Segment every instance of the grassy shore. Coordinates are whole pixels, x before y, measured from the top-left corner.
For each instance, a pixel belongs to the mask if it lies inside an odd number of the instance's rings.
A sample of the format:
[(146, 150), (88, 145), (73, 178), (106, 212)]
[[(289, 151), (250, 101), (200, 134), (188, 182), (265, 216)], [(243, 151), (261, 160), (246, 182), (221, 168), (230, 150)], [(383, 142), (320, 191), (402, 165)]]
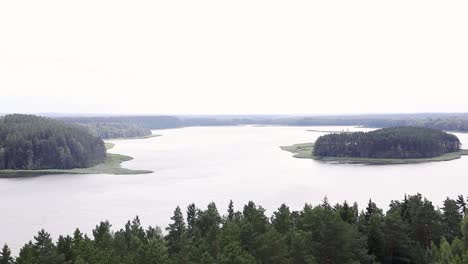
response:
[(106, 150), (112, 149), (115, 145), (114, 143), (108, 142), (104, 142)]
[(105, 139), (108, 140), (125, 140), (142, 139), (146, 139), (153, 138), (161, 136), (162, 135), (156, 134), (152, 134), (150, 135), (143, 136), (137, 137), (133, 137), (121, 138), (117, 138)]
[(301, 143), (288, 146), (282, 146), (280, 147), (282, 150), (290, 152), (294, 154), (293, 157), (298, 158), (312, 159), (315, 160), (333, 163), (346, 164), (357, 164), (380, 165), (403, 164), (412, 164), (430, 162), (435, 162), (448, 161), (458, 159), (463, 156), (468, 155), (468, 150), (462, 150), (458, 152), (448, 153), (438, 157), (430, 158), (408, 159), (388, 159), (366, 158), (342, 157), (322, 157), (313, 155), (313, 143)]
[[(121, 163), (132, 160), (133, 158), (129, 156), (119, 154), (107, 153), (105, 161), (92, 167), (88, 168), (67, 169), (63, 170), (59, 169), (33, 170), (0, 170), (0, 178), (11, 178), (28, 177), (45, 175), (64, 174), (112, 174), (116, 175), (139, 174), (146, 174), (151, 173), (154, 171), (146, 170), (134, 170), (123, 168), (121, 167)], [(112, 148), (116, 145), (113, 143), (105, 142), (105, 146), (107, 150)]]

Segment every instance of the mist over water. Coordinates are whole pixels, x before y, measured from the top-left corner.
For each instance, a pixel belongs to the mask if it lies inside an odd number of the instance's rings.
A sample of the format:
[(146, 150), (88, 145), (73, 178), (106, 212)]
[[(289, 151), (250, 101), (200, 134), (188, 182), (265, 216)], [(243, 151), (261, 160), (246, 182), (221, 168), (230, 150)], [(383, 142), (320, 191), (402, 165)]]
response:
[[(447, 196), (466, 195), (468, 161), (467, 157), (447, 162), (403, 165), (390, 165), (380, 166), (329, 164), (312, 160), (292, 158), (291, 153), (280, 150), (279, 146), (313, 141), (324, 133), (307, 131), (307, 129), (322, 130), (368, 130), (354, 127), (294, 127), (238, 126), (234, 127), (195, 127), (152, 131), (163, 136), (141, 140), (114, 140), (115, 146), (110, 152), (134, 156), (134, 160), (124, 163), (124, 167), (135, 169), (146, 169), (155, 170), (153, 174), (139, 175), (57, 175), (18, 179), (0, 179), (0, 225), (5, 227), (0, 232), (0, 244), (8, 243), (16, 254), (19, 248), (43, 228), (56, 238), (60, 234), (71, 234), (77, 226), (88, 234), (100, 220), (109, 220), (115, 229), (120, 229), (127, 220), (139, 215), (144, 225), (158, 225), (165, 229), (176, 206), (180, 205), (184, 211), (187, 205), (192, 202), (203, 208), (211, 201), (215, 202), (223, 215), (231, 198), (237, 209), (241, 210), (243, 205), (250, 200), (266, 208), (268, 216), (284, 202), (294, 209), (299, 209), (306, 203), (319, 204), (326, 195), (332, 204), (346, 200), (351, 203), (357, 201), (363, 209), (370, 197), (381, 207), (386, 208), (391, 200), (402, 199), (405, 194), (421, 193), (434, 202), (440, 204)], [(456, 134), (464, 145), (468, 145), (468, 134)]]

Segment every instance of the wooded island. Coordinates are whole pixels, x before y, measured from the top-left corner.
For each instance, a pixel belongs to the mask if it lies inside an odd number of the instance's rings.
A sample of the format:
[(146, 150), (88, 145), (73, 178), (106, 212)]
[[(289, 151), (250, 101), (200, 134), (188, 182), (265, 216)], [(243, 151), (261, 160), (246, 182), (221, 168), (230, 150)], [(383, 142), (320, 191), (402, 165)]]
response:
[(280, 149), (293, 153), (295, 158), (303, 158), (338, 163), (371, 164), (381, 165), (388, 164), (403, 164), (429, 162), (449, 161), (460, 158), (461, 156), (468, 155), (468, 150), (462, 150), (460, 141), (455, 135), (449, 134), (440, 130), (418, 127), (396, 127), (392, 128), (385, 128), (369, 132), (353, 132), (333, 133), (322, 136), (317, 139), (315, 143), (302, 143), (289, 146), (282, 146)]
[(380, 129), (369, 132), (341, 133), (335, 133), (322, 136), (317, 139), (314, 145), (314, 155), (326, 157), (347, 157), (370, 158), (404, 159), (409, 158), (430, 158), (439, 156), (448, 153), (460, 151), (461, 144), (458, 138), (454, 135), (439, 130), (417, 127), (395, 127)]

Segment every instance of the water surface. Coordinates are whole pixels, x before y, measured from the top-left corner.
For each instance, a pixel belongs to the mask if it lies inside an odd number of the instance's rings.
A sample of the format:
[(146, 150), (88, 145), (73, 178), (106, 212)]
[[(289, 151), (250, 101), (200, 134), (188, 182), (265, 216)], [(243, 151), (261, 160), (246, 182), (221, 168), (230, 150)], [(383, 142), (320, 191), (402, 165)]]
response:
[[(402, 198), (405, 193), (412, 194), (419, 192), (439, 204), (448, 196), (454, 197), (459, 194), (467, 194), (468, 176), (468, 158), (446, 162), (418, 164), (381, 166), (329, 164), (311, 160), (292, 158), (291, 153), (280, 150), (278, 146), (313, 141), (323, 133), (306, 131), (307, 129), (324, 130), (337, 130), (337, 127), (296, 127), (240, 126), (236, 127), (199, 127), (154, 131), (162, 137), (139, 140), (116, 140), (112, 152), (133, 156), (134, 160), (123, 164), (127, 168), (155, 170), (154, 174), (138, 175), (58, 175), (19, 179), (0, 179), (0, 244), (7, 242), (15, 252), (43, 227), (55, 237), (59, 234), (70, 234), (77, 227), (88, 233), (101, 220), (108, 219), (117, 228), (121, 228), (126, 221), (138, 214), (145, 225), (158, 225), (165, 227), (169, 222), (174, 208), (179, 205), (185, 208), (192, 201), (201, 207), (214, 200), (223, 214), (231, 198), (240, 210), (242, 205), (251, 199), (266, 208), (269, 214), (284, 202), (294, 209), (299, 209), (306, 203), (318, 204), (326, 195), (331, 202), (356, 201), (363, 207), (370, 197), (382, 207), (387, 207), (390, 200)], [(464, 145), (468, 145), (468, 134), (457, 134)], [(363, 130), (358, 128), (340, 127), (339, 130)]]

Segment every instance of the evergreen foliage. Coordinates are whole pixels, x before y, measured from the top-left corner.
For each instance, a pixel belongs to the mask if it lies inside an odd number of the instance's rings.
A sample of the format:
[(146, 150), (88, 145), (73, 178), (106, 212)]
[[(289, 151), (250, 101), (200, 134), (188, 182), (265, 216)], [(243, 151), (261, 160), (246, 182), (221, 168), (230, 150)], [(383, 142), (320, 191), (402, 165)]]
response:
[(460, 207), (454, 207), (454, 200), (447, 199), (441, 209), (436, 209), (430, 202), (419, 194), (405, 197), (402, 201), (392, 201), (389, 209), (385, 214), (372, 200), (360, 214), (356, 204), (350, 207), (347, 202), (331, 206), (326, 199), (316, 207), (307, 203), (301, 211), (291, 211), (287, 205), (282, 204), (269, 220), (263, 208), (250, 201), (241, 212), (235, 210), (231, 202), (226, 216), (221, 217), (214, 203), (210, 203), (205, 210), (198, 209), (194, 204), (188, 206), (186, 219), (178, 206), (175, 211), (164, 237), (160, 228), (154, 227), (143, 228), (138, 217), (129, 222), (122, 229), (113, 232), (109, 221), (102, 222), (95, 227), (91, 238), (76, 230), (72, 236), (60, 236), (57, 242), (53, 243), (49, 234), (43, 230), (21, 249), (15, 261), (11, 256), (9, 248), (5, 245), (0, 256), (0, 264), (59, 264), (71, 263), (122, 264), (176, 264), (180, 263), (237, 264), (339, 264), (347, 263), (379, 264), (459, 264), (468, 263), (468, 217), (463, 218)]
[(104, 161), (106, 152), (103, 141), (99, 138), (93, 135), (86, 129), (76, 125), (68, 124), (52, 119), (30, 115), (13, 114), (0, 118), (0, 169), (19, 169), (23, 170), (46, 169), (62, 169), (83, 168), (90, 167)]

